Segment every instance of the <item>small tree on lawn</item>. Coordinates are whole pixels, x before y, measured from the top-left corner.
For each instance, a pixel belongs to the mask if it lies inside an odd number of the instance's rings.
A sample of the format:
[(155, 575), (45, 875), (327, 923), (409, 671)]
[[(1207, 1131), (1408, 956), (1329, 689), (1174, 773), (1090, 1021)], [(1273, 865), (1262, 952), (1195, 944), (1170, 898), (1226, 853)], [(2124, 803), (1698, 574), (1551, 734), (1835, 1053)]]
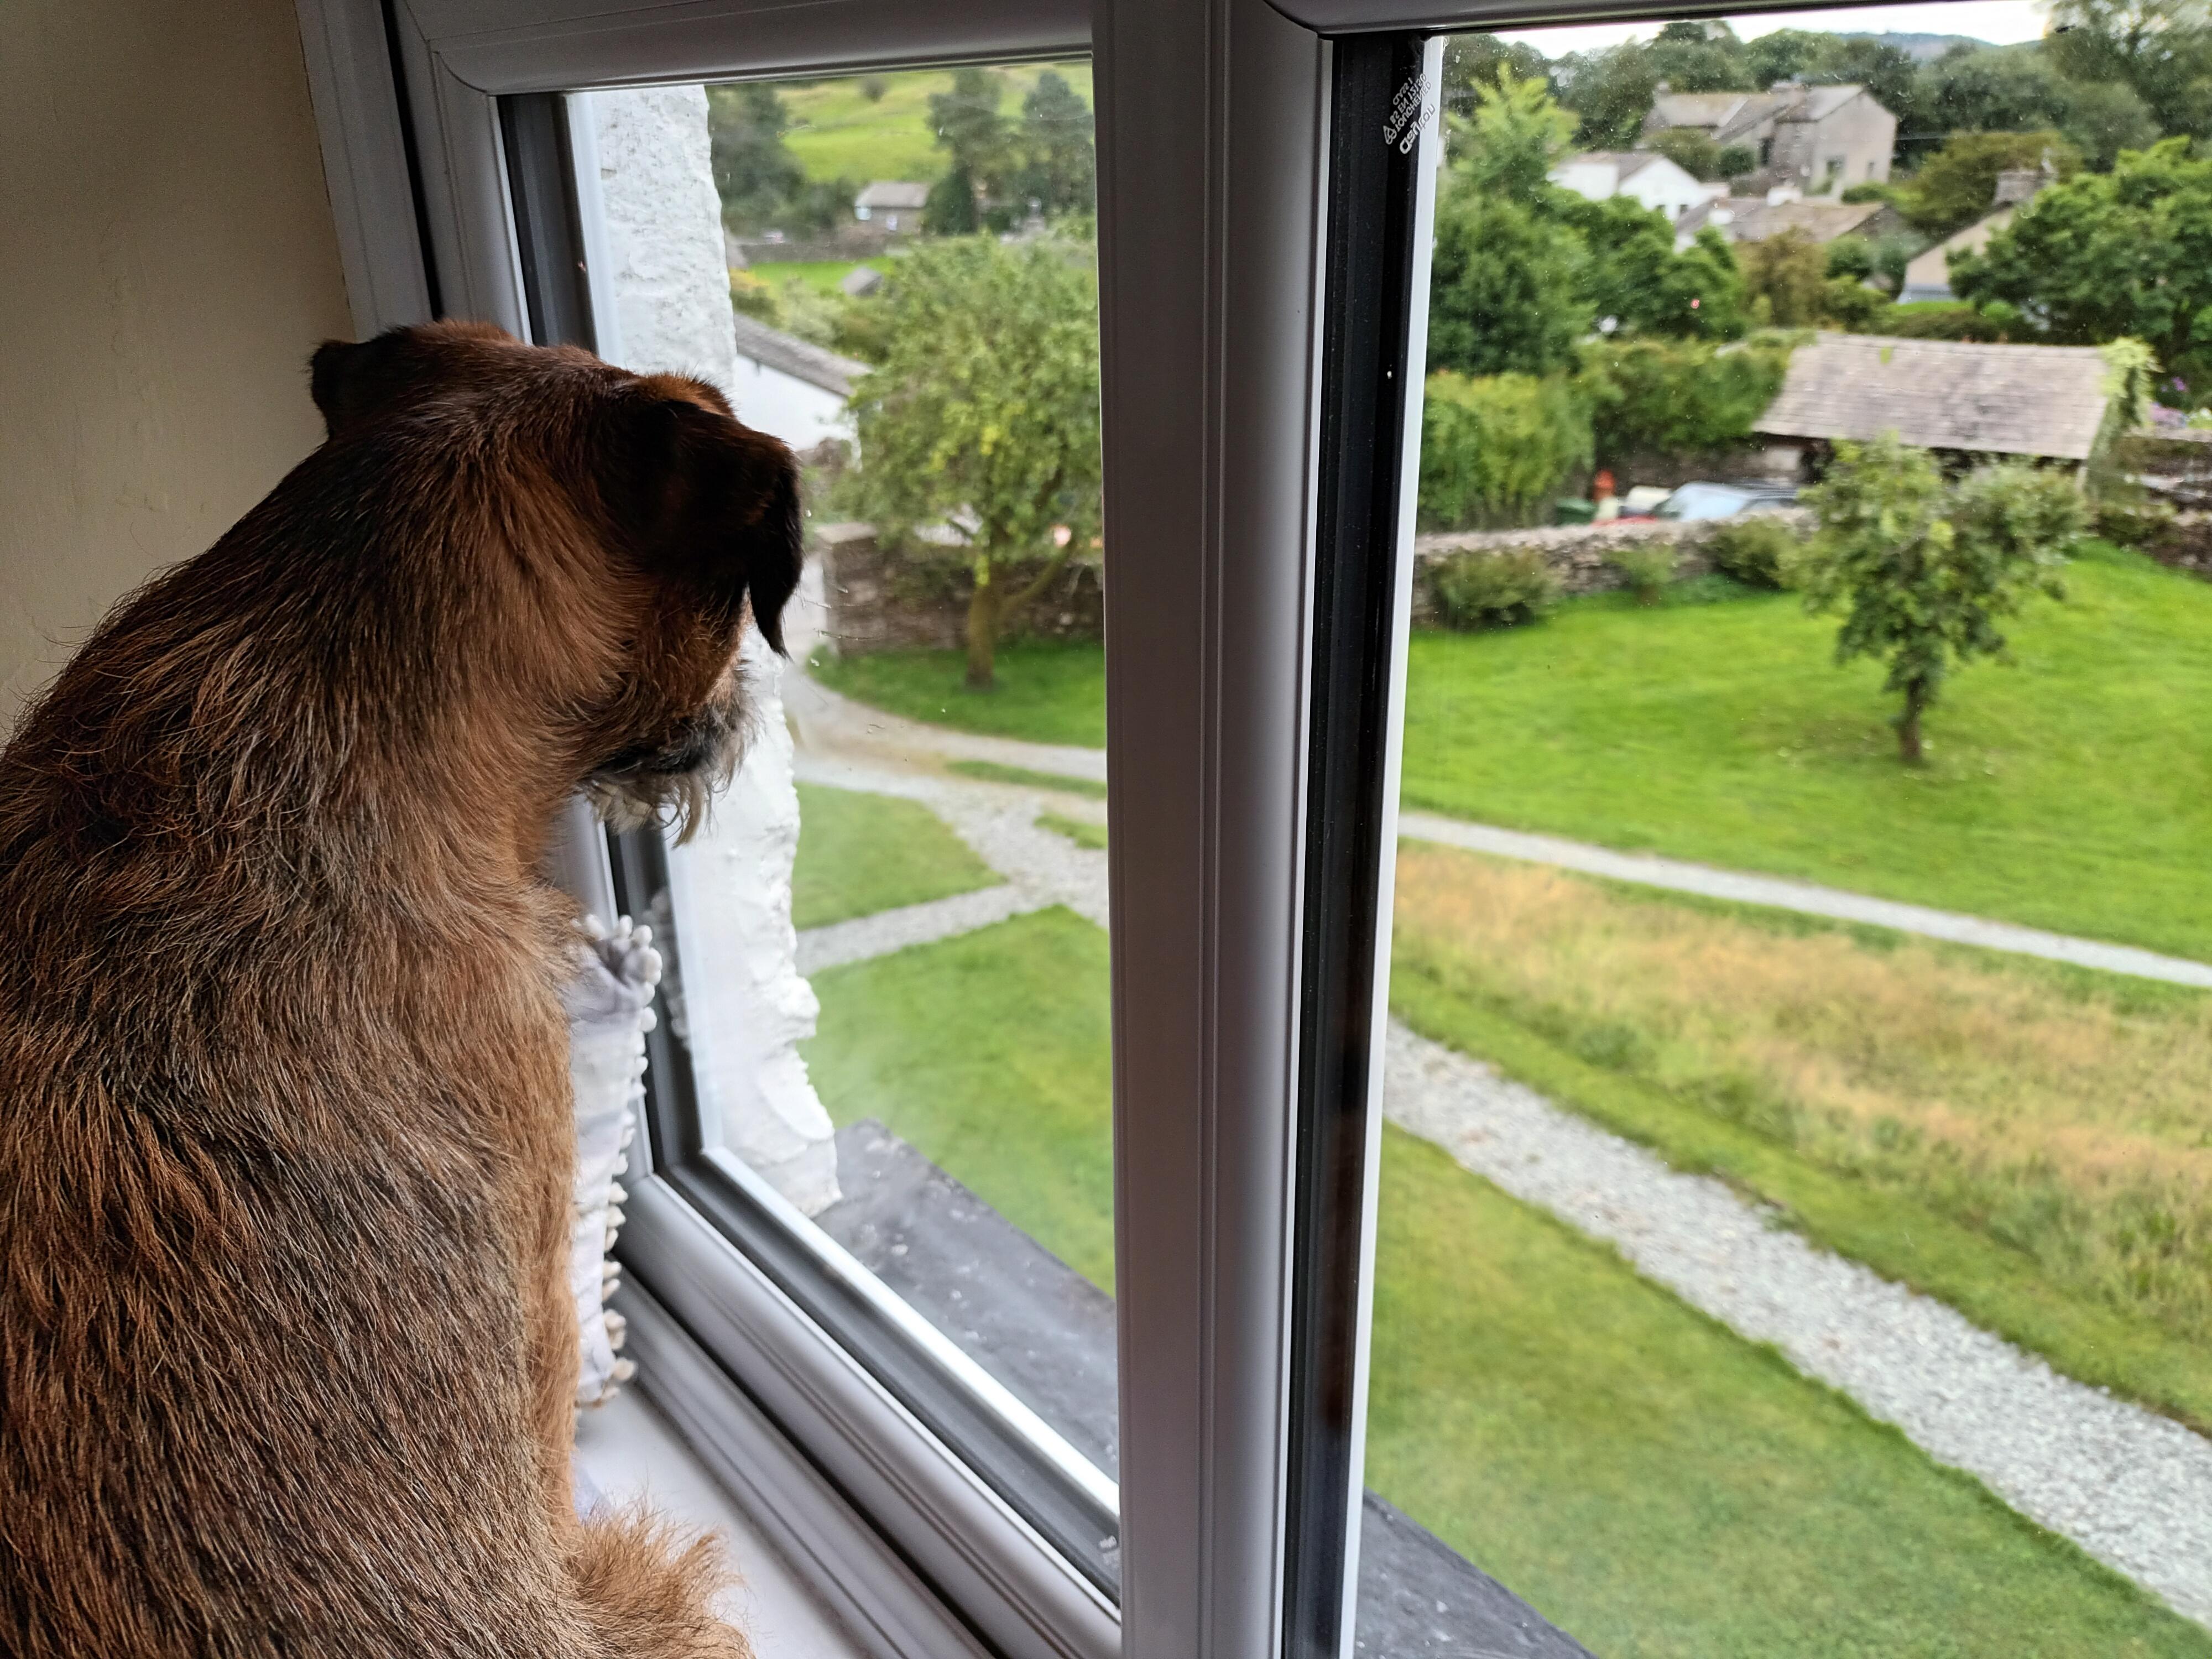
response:
[(1091, 546), (1098, 529), (1100, 474), (1097, 286), (1087, 247), (1040, 242), (1017, 248), (976, 237), (924, 246), (902, 259), (888, 302), (884, 362), (854, 390), (860, 464), (854, 476), (854, 504), (891, 540), (914, 546), (923, 526), (944, 526), (956, 539), (974, 581), (966, 623), (967, 684), (979, 690), (994, 685), (995, 647), (1004, 630), (1048, 587), (1076, 551)]
[(1820, 532), (1796, 574), (1814, 613), (1849, 606), (1836, 643), (1838, 664), (1865, 655), (1888, 662), (1884, 690), (1902, 694), (1905, 705), (1896, 722), (1901, 759), (1915, 765), (1923, 758), (1922, 720), (1953, 665), (2006, 654), (2007, 641), (1996, 625), (2034, 591), (2064, 597), (2055, 570), (2087, 523), (2080, 493), (2067, 476), (2014, 462), (1980, 468), (1951, 488), (1928, 452), (1905, 446), (1890, 435), (1867, 444), (1841, 443), (1825, 481), (1800, 497), (1816, 512)]

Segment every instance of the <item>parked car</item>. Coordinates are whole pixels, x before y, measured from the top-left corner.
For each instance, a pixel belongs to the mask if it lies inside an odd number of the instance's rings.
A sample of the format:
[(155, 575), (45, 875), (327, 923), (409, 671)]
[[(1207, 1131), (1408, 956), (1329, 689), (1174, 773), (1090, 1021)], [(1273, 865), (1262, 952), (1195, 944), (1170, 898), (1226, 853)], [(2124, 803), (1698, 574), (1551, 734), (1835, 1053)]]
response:
[(1711, 520), (1732, 516), (1744, 512), (1787, 505), (1797, 499), (1796, 486), (1753, 483), (1735, 483), (1695, 480), (1680, 486), (1655, 507), (1651, 516), (1662, 520)]

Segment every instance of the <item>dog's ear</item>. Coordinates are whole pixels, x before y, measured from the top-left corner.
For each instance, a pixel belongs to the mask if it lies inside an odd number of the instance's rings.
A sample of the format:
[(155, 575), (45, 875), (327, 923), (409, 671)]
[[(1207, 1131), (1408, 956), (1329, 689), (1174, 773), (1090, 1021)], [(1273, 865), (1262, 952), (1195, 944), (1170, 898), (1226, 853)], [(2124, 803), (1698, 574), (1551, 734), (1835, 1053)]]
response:
[(655, 574), (698, 594), (707, 610), (733, 621), (749, 596), (755, 623), (777, 653), (785, 654), (779, 619), (801, 573), (803, 527), (797, 463), (786, 445), (690, 395), (659, 396), (649, 383), (620, 410), (621, 430), (605, 483), (606, 499), (619, 524)]
[(445, 322), (392, 329), (364, 342), (325, 341), (310, 359), (310, 393), (325, 421), (327, 435), (334, 440), (363, 425), (376, 416), (425, 395), (457, 355), (456, 347), (465, 350), (471, 343), (516, 343), (503, 331), (490, 325)]

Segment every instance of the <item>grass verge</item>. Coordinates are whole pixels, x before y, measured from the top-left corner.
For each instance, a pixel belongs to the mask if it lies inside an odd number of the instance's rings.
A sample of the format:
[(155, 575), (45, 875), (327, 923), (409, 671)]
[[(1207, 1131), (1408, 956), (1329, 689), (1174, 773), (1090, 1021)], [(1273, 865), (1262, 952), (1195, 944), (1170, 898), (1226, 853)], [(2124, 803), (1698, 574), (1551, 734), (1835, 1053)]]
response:
[(1073, 819), (1056, 813), (1044, 812), (1038, 815), (1036, 823), (1063, 836), (1080, 848), (1090, 850), (1102, 850), (1107, 846), (1107, 830), (1104, 825), (1092, 822)]
[(1097, 645), (1023, 641), (1000, 646), (995, 657), (997, 687), (988, 691), (974, 691), (964, 685), (965, 655), (957, 650), (902, 650), (849, 656), (822, 653), (809, 663), (809, 672), (834, 690), (904, 718), (1035, 742), (1098, 748), (1105, 744), (1103, 653)]
[[(1938, 1468), (1901, 1437), (1635, 1274), (1620, 1258), (1465, 1172), (1436, 1149), (1392, 1130), (1384, 1134), (1368, 1477), (1376, 1489), (1608, 1659), (1769, 1655), (1817, 1659), (1909, 1654), (1950, 1659), (2212, 1658), (2212, 1639), (2068, 1545), (2014, 1516), (1970, 1478)], [(837, 1122), (877, 1115), (1079, 1272), (1110, 1289), (1112, 1192), (1105, 934), (1065, 911), (1049, 911), (817, 975), (823, 1013), (807, 1060)]]
[(2004, 963), (1966, 963), (1914, 944), (1880, 951), (1836, 934), (1799, 938), (1657, 901), (1627, 897), (1550, 871), (1492, 864), (1463, 854), (1410, 849), (1401, 856), (1392, 1005), (1416, 1030), (1497, 1066), (1559, 1104), (1652, 1148), (1677, 1168), (1714, 1175), (1770, 1203), (1818, 1243), (1939, 1298), (2073, 1375), (2204, 1428), (2212, 1427), (2212, 1311), (2204, 1305), (2212, 1219), (2201, 1177), (2206, 1111), (2190, 1084), (2212, 1060), (2206, 1000), (2130, 1013), (2081, 986)]
[(1002, 879), (924, 805), (894, 797), (799, 783), (801, 836), (793, 877), (793, 922), (804, 930), (998, 884)]
[(1100, 781), (1039, 771), (981, 760), (962, 759), (947, 762), (948, 771), (980, 781), (1051, 790), (1102, 799), (1107, 795), (1107, 785)]

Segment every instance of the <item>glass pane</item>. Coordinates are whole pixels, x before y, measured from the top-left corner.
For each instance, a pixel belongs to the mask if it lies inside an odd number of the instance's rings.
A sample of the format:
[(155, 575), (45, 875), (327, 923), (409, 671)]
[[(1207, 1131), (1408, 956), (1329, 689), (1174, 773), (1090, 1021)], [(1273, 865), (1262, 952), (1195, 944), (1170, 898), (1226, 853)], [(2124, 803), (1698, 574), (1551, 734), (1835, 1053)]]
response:
[[(1375, 1294), (1359, 1651), (1370, 1654), (2212, 1654), (2212, 799), (2202, 714), (2212, 687), (2212, 596), (2203, 547), (2204, 348), (2157, 294), (2201, 293), (2205, 276), (2173, 215), (2212, 210), (2200, 114), (2125, 44), (2126, 11), (1972, 6), (1562, 28), (1450, 41), (1427, 359)], [(2201, 16), (2185, 50), (2212, 70)]]
[[(605, 201), (599, 328), (633, 368), (708, 367), (744, 422), (787, 439), (807, 471), (808, 567), (783, 624), (791, 660), (752, 662), (762, 728), (732, 789), (696, 841), (670, 848), (652, 912), (669, 957), (671, 1030), (696, 1087), (701, 1136), (775, 1189), (796, 1235), (860, 1281), (878, 1306), (921, 1316), (936, 1346), (1020, 1402), (1013, 1415), (1112, 1504), (1116, 1453), (1097, 332), (1090, 67), (1076, 62), (590, 94), (574, 104)], [(1110, 1579), (1117, 1546), (1108, 1528), (1090, 1565)]]

